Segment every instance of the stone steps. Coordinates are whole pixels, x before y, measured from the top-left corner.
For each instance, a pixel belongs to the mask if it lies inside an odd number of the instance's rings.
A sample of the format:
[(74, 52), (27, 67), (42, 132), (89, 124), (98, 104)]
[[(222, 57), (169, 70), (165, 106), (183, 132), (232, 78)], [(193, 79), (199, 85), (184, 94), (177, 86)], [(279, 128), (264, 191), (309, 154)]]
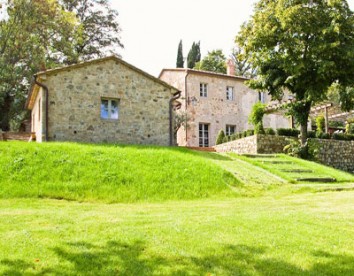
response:
[(313, 178), (297, 178), (296, 181), (303, 182), (318, 182), (325, 183), (336, 182), (336, 179), (335, 178), (325, 177), (318, 177)]
[(271, 154), (242, 154), (242, 156), (252, 158), (277, 158), (277, 155)]

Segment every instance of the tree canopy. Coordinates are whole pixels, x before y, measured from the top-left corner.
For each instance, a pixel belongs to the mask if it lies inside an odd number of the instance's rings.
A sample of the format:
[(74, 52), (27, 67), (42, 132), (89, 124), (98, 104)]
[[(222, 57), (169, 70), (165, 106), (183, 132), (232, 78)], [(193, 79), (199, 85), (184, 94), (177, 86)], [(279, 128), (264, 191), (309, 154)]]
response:
[(226, 64), (226, 58), (224, 54), (223, 55), (222, 50), (214, 50), (210, 52), (208, 52), (208, 54), (201, 61), (196, 64), (194, 68), (200, 70), (210, 71), (213, 72), (226, 74), (227, 69)]
[(261, 0), (256, 4), (254, 13), (251, 19), (243, 25), (235, 41), (240, 45), (256, 69), (258, 78), (249, 82), (251, 87), (260, 90), (266, 90), (274, 98), (281, 98), (285, 89), (293, 94), (296, 101), (289, 106), (289, 113), (295, 116), (301, 127), (301, 143), (305, 144), (307, 136), (307, 123), (311, 106), (326, 99), (328, 88), (334, 83), (338, 83), (344, 109), (353, 108), (347, 88), (354, 85), (354, 17), (348, 6), (347, 1), (343, 0)]
[(107, 1), (89, 0), (70, 1), (66, 0), (59, 1), (55, 0), (0, 0), (1, 11), (0, 18), (0, 130), (18, 129), (18, 124), (26, 117), (27, 113), (23, 108), (32, 79), (33, 74), (39, 71), (101, 56), (112, 48), (115, 53), (121, 46), (119, 35), (120, 29), (116, 20), (117, 12), (110, 9)]
[(231, 58), (234, 63), (235, 67), (235, 75), (237, 76), (241, 76), (249, 78), (252, 78), (256, 76), (256, 71), (249, 59), (243, 52), (243, 49), (237, 45), (235, 45), (235, 46), (232, 50)]

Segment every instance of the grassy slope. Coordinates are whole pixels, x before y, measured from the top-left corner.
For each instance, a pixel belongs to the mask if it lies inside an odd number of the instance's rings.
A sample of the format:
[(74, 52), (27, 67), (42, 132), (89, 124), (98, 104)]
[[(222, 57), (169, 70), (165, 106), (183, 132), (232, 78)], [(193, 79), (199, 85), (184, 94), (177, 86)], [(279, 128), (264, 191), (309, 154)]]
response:
[(53, 198), (85, 201), (124, 202), (173, 200), (178, 199), (189, 199), (226, 196), (233, 194), (228, 185), (237, 186), (239, 182), (229, 173), (217, 166), (208, 159), (208, 155), (201, 156), (197, 153), (185, 149), (173, 148), (133, 146), (87, 145), (67, 143), (50, 143), (46, 144), (26, 143), (10, 143), (0, 142), (0, 198), (30, 197), (35, 198)]
[(51, 200), (27, 199), (0, 199), (0, 275), (7, 275), (195, 275), (353, 275), (354, 267), (354, 242), (353, 238), (354, 218), (353, 191), (294, 195), (281, 198), (270, 197), (168, 202), (156, 204), (139, 203), (125, 204), (81, 203)]
[[(304, 160), (297, 158), (291, 157), (284, 154), (277, 154), (277, 158), (250, 158), (233, 154), (230, 155), (234, 158), (248, 162), (250, 164), (257, 166), (266, 170), (273, 174), (282, 178), (292, 183), (297, 183), (296, 179), (301, 178), (319, 178), (327, 177), (335, 178), (339, 182), (354, 182), (354, 175), (352, 174), (313, 162)], [(291, 162), (288, 164), (275, 164), (264, 162), (265, 161), (286, 161)], [(314, 171), (310, 173), (306, 172), (285, 172), (282, 170), (310, 170)]]

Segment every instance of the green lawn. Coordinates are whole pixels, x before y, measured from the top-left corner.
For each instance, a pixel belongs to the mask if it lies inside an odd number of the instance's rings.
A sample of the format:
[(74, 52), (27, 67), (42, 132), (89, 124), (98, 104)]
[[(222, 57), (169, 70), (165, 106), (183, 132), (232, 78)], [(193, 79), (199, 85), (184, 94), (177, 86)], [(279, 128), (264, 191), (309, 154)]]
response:
[(52, 200), (28, 199), (0, 199), (0, 275), (300, 275), (353, 275), (354, 269), (354, 192), (348, 192), (312, 193), (276, 198), (271, 197), (212, 200), (183, 201), (151, 204), (146, 203), (124, 204), (82, 203)]
[[(0, 275), (300, 275), (354, 275), (354, 196), (353, 185), (343, 182), (354, 180), (352, 175), (292, 158), (292, 167), (310, 167), (316, 169), (316, 173), (325, 172), (342, 182), (324, 185), (318, 184), (292, 184), (293, 176), (279, 174), (280, 168), (275, 166), (266, 167), (261, 161), (245, 157), (198, 152), (177, 148), (105, 145), (89, 145), (69, 143), (10, 143), (0, 142)], [(287, 156), (280, 156), (280, 160), (288, 160)]]

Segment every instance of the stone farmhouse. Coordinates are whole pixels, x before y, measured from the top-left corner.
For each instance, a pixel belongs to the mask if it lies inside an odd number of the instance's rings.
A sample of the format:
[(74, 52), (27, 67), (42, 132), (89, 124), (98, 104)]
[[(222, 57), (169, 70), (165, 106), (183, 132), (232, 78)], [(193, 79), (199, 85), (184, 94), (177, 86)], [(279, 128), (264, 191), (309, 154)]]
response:
[[(234, 75), (234, 67), (232, 63), (228, 62), (228, 67), (227, 74), (223, 74), (182, 68), (168, 69), (163, 69), (160, 74), (159, 78), (182, 91), (182, 106), (181, 111), (184, 111), (189, 119), (187, 128), (182, 127), (178, 130), (177, 137), (178, 146), (201, 147), (207, 147), (214, 146), (216, 141), (217, 135), (220, 130), (224, 130), (226, 135), (232, 135), (233, 133), (243, 131), (252, 128), (248, 121), (248, 117), (254, 104), (258, 101), (265, 103), (270, 103), (270, 97), (264, 93), (259, 93), (247, 87), (245, 83), (248, 79)], [(271, 114), (264, 117), (264, 127), (280, 128), (292, 126), (290, 120), (282, 115), (278, 114)]]
[(31, 110), (32, 129), (38, 142), (49, 141), (109, 142), (116, 143), (169, 145), (174, 144), (173, 137), (173, 115), (180, 93), (177, 89), (166, 83), (129, 64), (116, 56), (111, 56), (78, 64), (37, 73), (29, 94), (26, 107)]

